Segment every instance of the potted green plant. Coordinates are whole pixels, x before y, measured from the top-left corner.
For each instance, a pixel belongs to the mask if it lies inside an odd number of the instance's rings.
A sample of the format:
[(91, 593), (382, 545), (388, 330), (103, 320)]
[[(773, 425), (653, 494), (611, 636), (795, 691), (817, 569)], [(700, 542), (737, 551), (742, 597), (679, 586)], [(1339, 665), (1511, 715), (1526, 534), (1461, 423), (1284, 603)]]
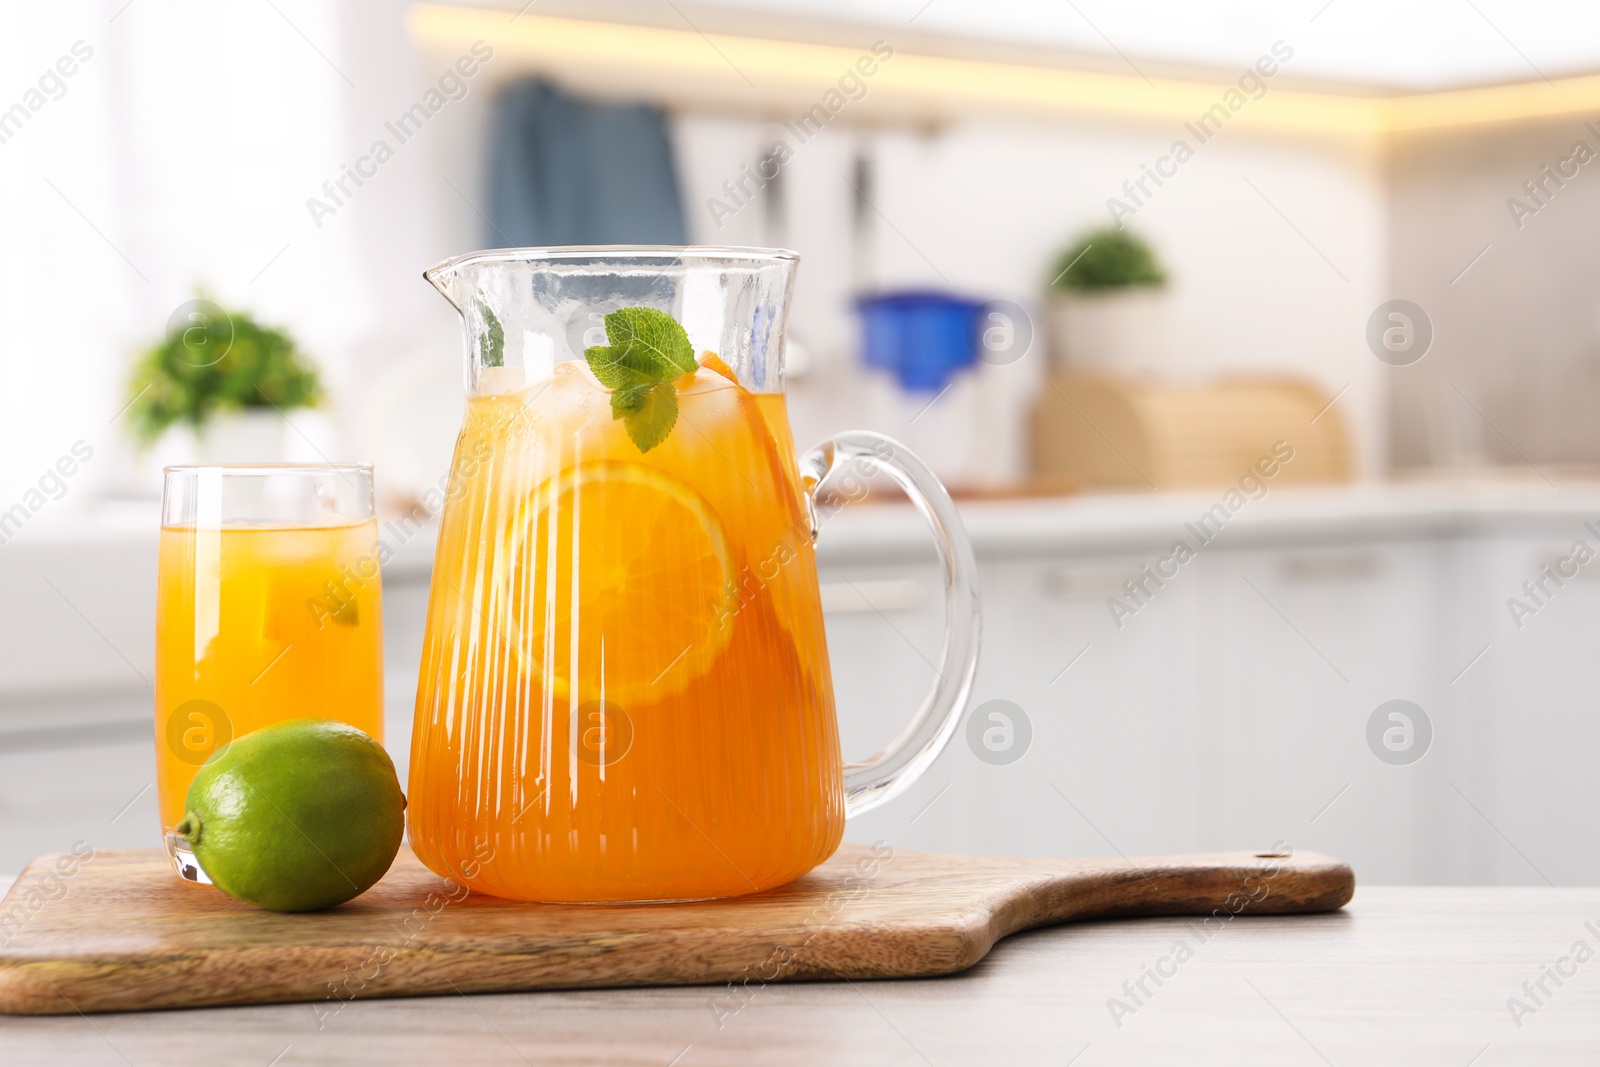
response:
[(128, 419), (137, 443), (146, 448), (173, 427), (186, 426), (194, 432), (201, 462), (271, 462), (283, 459), (286, 412), (316, 406), (324, 397), (319, 375), (286, 331), (262, 325), (245, 312), (229, 312), (202, 296), (181, 306), (170, 318), (166, 335), (141, 352), (130, 377)]
[(1124, 375), (1174, 373), (1165, 326), (1165, 290), (1167, 275), (1149, 244), (1130, 230), (1110, 227), (1082, 234), (1054, 263), (1049, 288), (1050, 351), (1058, 370)]

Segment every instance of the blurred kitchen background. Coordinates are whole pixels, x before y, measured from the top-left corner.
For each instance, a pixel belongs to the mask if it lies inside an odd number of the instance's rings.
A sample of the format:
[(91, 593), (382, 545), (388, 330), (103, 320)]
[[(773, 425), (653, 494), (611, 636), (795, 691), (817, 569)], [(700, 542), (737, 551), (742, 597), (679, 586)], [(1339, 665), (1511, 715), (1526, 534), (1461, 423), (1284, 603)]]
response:
[[(444, 474), (461, 410), (461, 343), (453, 310), (420, 279), (423, 267), (472, 248), (553, 243), (700, 243), (791, 246), (803, 256), (790, 329), (790, 410), (801, 446), (843, 428), (879, 429), (922, 452), (957, 493), (980, 558), (986, 630), (973, 719), (912, 794), (851, 824), (851, 837), (908, 847), (1028, 855), (1294, 848), (1339, 853), (1369, 882), (1600, 884), (1600, 857), (1577, 845), (1600, 817), (1600, 657), (1600, 311), (1600, 8), (1572, 3), (1211, 0), (1205, 3), (1014, 0), (479, 0), (475, 3), (113, 0), (6, 8), (0, 20), (0, 873), (80, 838), (100, 847), (156, 845), (150, 693), (160, 465), (198, 459), (373, 460), (385, 518), (416, 514)], [(884, 492), (829, 520), (819, 550), (845, 747), (862, 758), (891, 737), (932, 680), (941, 624), (940, 578), (919, 519)], [(389, 746), (404, 764), (433, 538), (411, 537), (384, 573)], [(212, 405), (172, 391), (171, 339), (222, 322), (257, 339), (274, 397), (220, 383)], [(313, 389), (283, 384), (309, 368)]]

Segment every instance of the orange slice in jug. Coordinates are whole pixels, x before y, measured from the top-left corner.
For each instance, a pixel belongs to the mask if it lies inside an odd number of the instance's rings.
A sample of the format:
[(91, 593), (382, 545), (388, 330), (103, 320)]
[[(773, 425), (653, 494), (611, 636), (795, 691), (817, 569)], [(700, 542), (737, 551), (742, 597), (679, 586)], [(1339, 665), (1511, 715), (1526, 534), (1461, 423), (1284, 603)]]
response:
[(628, 711), (675, 695), (707, 671), (729, 642), (733, 620), (729, 598), (735, 570), (734, 556), (723, 527), (707, 501), (688, 484), (652, 466), (601, 459), (580, 464), (556, 474), (532, 492), (516, 511), (507, 535), (510, 639), (519, 662), (557, 701), (606, 699)]
[(724, 377), (736, 385), (740, 384), (737, 375), (717, 353), (705, 350), (701, 355), (698, 361), (701, 367), (712, 371)]

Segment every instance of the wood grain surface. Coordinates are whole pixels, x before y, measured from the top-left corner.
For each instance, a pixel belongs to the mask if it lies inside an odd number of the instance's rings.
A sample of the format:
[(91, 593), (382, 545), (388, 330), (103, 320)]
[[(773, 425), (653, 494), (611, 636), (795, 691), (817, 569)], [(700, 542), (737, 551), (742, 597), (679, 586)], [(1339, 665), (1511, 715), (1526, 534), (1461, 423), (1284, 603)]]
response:
[(15, 1014), (60, 1014), (307, 1001), (335, 1010), (348, 1000), (409, 995), (817, 979), (874, 979), (952, 974), (983, 959), (997, 940), (1020, 929), (1090, 918), (1190, 914), (1218, 928), (1236, 916), (1332, 911), (1350, 901), (1355, 880), (1349, 867), (1327, 856), (1236, 853), (1140, 859), (1058, 860), (958, 857), (846, 844), (828, 863), (786, 887), (742, 898), (677, 904), (589, 906), (526, 904), (473, 895), (424, 869), (406, 850), (378, 886), (356, 900), (324, 914), (286, 915), (264, 912), (173, 876), (164, 855), (153, 851), (98, 852), (75, 864), (47, 855), (30, 865), (0, 904), (0, 1011)]

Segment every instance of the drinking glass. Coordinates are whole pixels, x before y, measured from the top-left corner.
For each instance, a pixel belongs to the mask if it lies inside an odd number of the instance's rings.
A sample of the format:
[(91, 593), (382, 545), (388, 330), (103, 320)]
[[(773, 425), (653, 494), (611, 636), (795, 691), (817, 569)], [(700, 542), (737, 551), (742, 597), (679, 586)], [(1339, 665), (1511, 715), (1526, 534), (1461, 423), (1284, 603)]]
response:
[(357, 727), (381, 742), (383, 719), (380, 555), (370, 465), (282, 465), (169, 466), (165, 472), (159, 552), (155, 692), (156, 771), (164, 842), (177, 872), (190, 881), (207, 881), (184, 839), (173, 829), (184, 819), (186, 794), (199, 767), (222, 745), (253, 730), (302, 716), (332, 719)]

